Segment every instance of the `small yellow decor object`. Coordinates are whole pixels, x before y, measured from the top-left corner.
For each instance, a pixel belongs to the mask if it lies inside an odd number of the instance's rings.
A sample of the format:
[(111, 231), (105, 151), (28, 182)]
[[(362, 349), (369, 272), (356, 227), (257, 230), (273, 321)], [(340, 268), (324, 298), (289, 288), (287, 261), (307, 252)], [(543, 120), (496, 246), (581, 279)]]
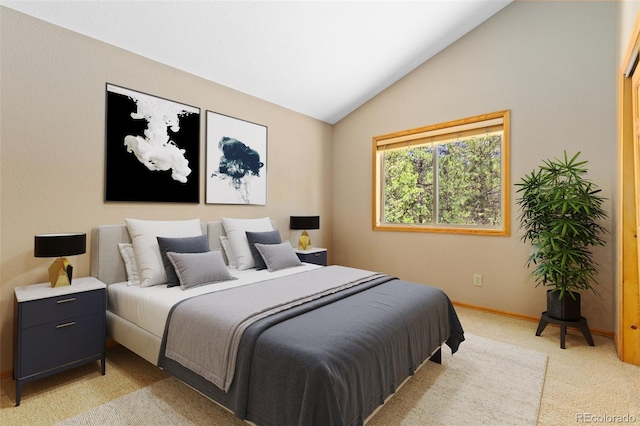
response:
[(302, 250), (306, 250), (310, 248), (311, 248), (311, 242), (310, 237), (307, 231), (303, 231), (299, 239), (299, 244), (298, 248)]
[(70, 285), (70, 281), (67, 272), (69, 265), (69, 261), (65, 258), (57, 258), (52, 264), (49, 268), (49, 276), (51, 284), (51, 287), (61, 287)]

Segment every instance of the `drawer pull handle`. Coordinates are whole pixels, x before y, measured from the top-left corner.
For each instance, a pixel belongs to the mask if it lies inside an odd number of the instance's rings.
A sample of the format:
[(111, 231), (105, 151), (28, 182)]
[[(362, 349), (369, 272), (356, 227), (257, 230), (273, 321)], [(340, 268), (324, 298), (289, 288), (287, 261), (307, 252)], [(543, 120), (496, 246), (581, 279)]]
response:
[(56, 326), (57, 329), (63, 328), (75, 325), (77, 323), (74, 321), (71, 322), (62, 324)]
[(315, 257), (318, 257), (322, 254), (319, 253), (314, 254)]
[(55, 303), (59, 304), (66, 303), (75, 301), (76, 300), (75, 296), (74, 298), (71, 298), (59, 300)]

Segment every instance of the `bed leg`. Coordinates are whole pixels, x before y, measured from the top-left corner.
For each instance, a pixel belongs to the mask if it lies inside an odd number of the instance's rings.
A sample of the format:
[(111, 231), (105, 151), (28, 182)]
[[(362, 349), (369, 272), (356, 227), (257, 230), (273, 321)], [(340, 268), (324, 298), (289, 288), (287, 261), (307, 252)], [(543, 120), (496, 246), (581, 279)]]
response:
[(442, 355), (441, 352), (441, 348), (437, 348), (439, 349), (429, 358), (429, 360), (438, 364), (441, 364), (441, 359)]

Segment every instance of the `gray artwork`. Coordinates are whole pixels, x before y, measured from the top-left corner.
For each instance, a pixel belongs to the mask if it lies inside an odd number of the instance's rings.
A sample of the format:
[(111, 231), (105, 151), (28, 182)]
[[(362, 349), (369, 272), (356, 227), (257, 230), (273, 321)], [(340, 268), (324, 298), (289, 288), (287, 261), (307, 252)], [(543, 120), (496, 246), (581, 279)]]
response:
[(264, 126), (215, 113), (207, 111), (207, 177), (206, 202), (217, 204), (243, 204), (266, 205), (266, 164), (267, 128)]

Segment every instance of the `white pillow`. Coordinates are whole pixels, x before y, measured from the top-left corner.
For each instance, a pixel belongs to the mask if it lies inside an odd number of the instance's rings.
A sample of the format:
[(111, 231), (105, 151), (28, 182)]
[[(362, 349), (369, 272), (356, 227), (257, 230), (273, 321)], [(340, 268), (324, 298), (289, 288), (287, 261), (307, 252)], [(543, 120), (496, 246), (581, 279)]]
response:
[(128, 286), (135, 285), (140, 285), (140, 277), (138, 272), (137, 265), (135, 259), (133, 247), (131, 243), (118, 243), (118, 247), (122, 257), (125, 264), (126, 271), (128, 280), (127, 284)]
[(254, 261), (246, 235), (246, 231), (259, 232), (272, 231), (273, 229), (270, 218), (266, 217), (257, 219), (239, 219), (221, 218), (222, 223), (233, 251), (236, 257), (238, 265), (238, 270), (245, 270), (255, 267)]
[(228, 267), (237, 269), (238, 267), (237, 259), (231, 247), (228, 237), (224, 236), (220, 236), (219, 238), (224, 252), (226, 256), (228, 263)]
[(200, 220), (198, 219), (179, 221), (154, 221), (131, 219), (125, 219), (131, 239), (140, 277), (140, 283), (141, 287), (149, 287), (154, 285), (166, 283), (167, 279), (157, 239), (158, 236), (163, 237), (192, 237), (202, 235)]

